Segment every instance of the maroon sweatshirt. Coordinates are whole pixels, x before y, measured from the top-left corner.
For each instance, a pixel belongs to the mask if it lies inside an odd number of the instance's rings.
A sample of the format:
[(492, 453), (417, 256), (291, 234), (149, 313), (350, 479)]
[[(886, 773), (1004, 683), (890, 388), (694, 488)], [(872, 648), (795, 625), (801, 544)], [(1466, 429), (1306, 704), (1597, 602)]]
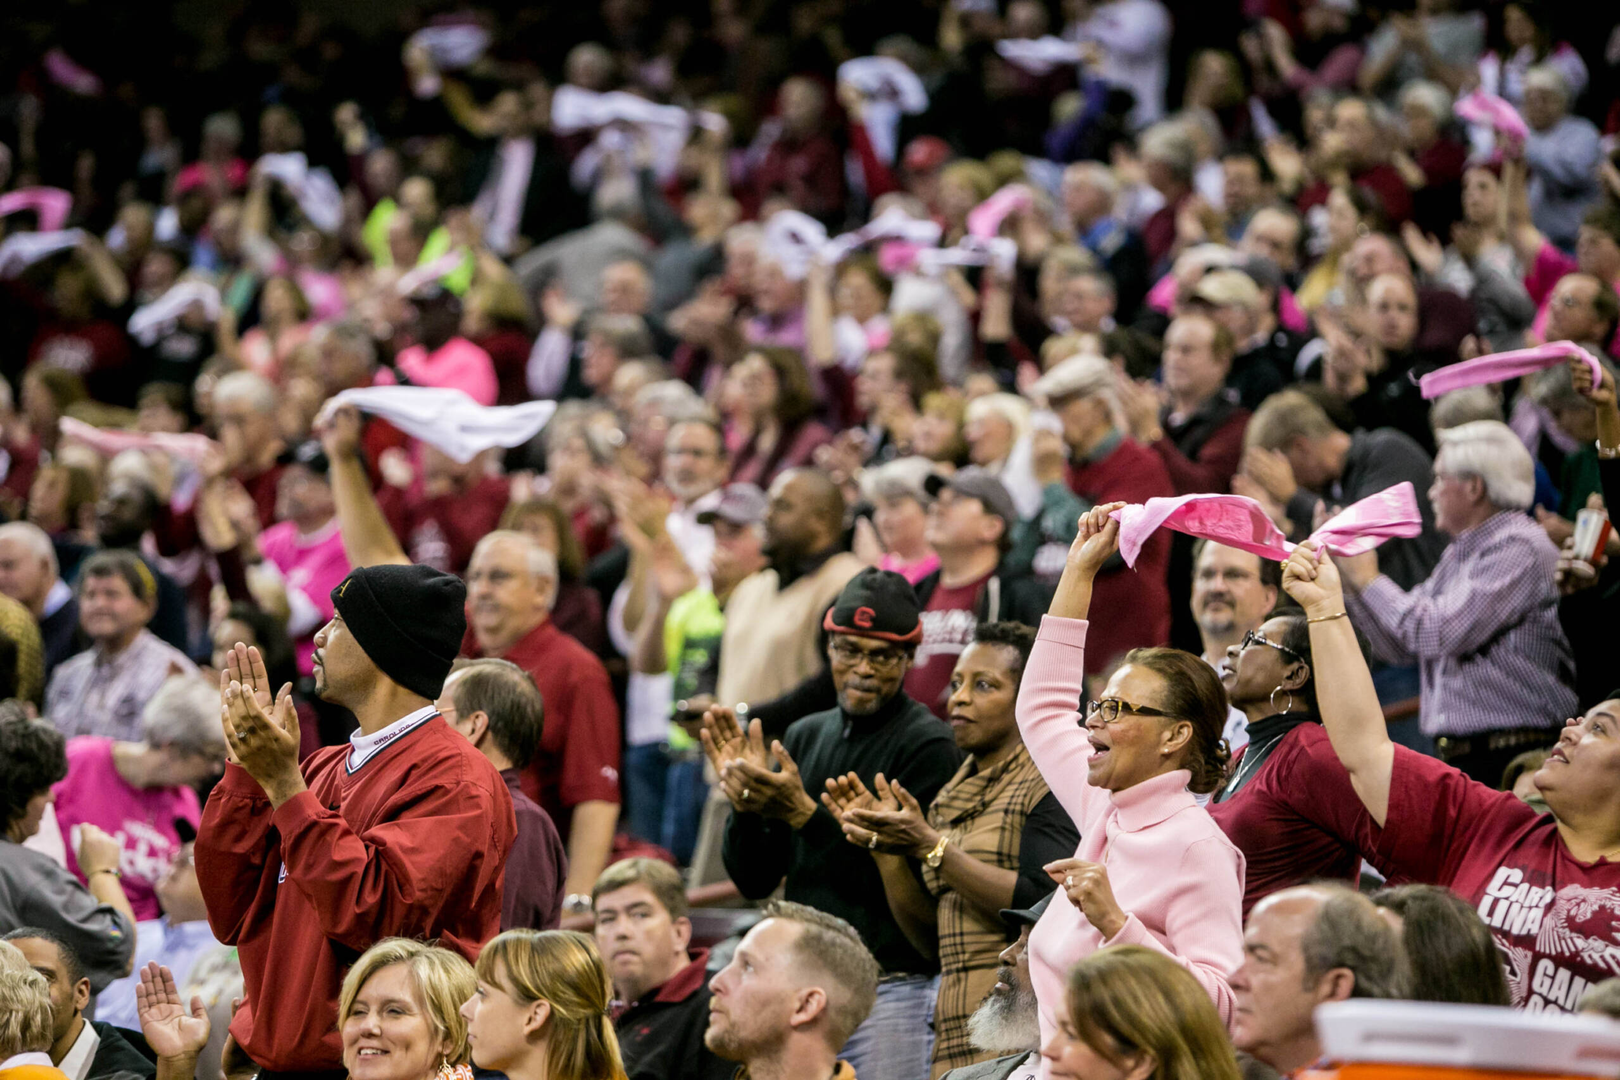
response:
[(272, 1071), (316, 1071), (342, 1068), (336, 1009), (343, 975), (363, 951), (388, 936), (433, 940), (472, 959), (500, 929), (504, 865), (517, 833), (513, 805), (505, 783), (491, 763), (433, 712), (355, 764), (349, 746), (327, 747), (309, 756), (300, 767), (309, 788), (274, 810), (256, 780), (233, 764), (207, 801), (194, 857), (212, 931), (221, 942), (238, 947), (247, 998), (229, 1027), (252, 1061)]

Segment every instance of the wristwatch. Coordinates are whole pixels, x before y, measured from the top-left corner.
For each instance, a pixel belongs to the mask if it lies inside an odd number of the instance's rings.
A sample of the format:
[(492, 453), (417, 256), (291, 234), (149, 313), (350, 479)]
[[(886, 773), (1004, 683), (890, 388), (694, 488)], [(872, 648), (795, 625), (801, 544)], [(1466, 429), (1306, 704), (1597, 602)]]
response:
[(1595, 440), (1595, 447), (1597, 455), (1600, 459), (1607, 460), (1612, 460), (1620, 458), (1620, 447), (1611, 447), (1605, 446), (1601, 439)]
[(925, 865), (931, 869), (938, 869), (942, 862), (945, 850), (950, 840), (949, 833), (941, 835), (938, 841), (931, 851), (924, 858)]
[(592, 910), (592, 904), (591, 897), (587, 894), (568, 894), (563, 903), (562, 908), (563, 914), (576, 915), (590, 914)]

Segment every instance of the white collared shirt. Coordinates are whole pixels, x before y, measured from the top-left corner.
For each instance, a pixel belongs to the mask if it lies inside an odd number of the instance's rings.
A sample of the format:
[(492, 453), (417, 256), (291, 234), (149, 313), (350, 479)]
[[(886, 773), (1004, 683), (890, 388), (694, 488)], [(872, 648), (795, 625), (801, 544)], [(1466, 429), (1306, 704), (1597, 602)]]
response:
[(72, 1080), (86, 1080), (101, 1040), (91, 1021), (85, 1020), (82, 1025), (80, 1034), (58, 1068)]
[(411, 713), (370, 735), (364, 735), (358, 730), (352, 733), (350, 739), (352, 748), (346, 764), (348, 773), (354, 773), (386, 746), (423, 723), (438, 715), (436, 708), (431, 704)]
[(53, 615), (63, 607), (67, 602), (73, 598), (73, 590), (61, 578), (57, 578), (49, 590), (45, 599), (43, 607), (43, 617), (47, 618)]

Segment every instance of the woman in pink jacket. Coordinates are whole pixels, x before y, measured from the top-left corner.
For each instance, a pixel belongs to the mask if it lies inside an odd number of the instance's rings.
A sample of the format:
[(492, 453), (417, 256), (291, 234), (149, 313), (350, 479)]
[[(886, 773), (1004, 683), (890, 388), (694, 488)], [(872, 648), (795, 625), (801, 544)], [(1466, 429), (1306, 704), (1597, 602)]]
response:
[[(1107, 516), (1122, 503), (1111, 503), (1085, 514), (1026, 670), (1015, 713), (1030, 755), (1083, 837), (1075, 856), (1045, 867), (1064, 893), (1049, 906), (1031, 935), (1029, 951), (1043, 1042), (1050, 1040), (1061, 1019), (1065, 973), (1075, 962), (1108, 945), (1131, 944), (1157, 949), (1184, 965), (1209, 993), (1224, 1023), (1231, 1023), (1232, 997), (1227, 978), (1242, 962), (1243, 856), (1193, 798), (1218, 786), (1230, 756), (1220, 736), (1226, 717), (1225, 695), (1213, 670), (1190, 653), (1161, 648), (1135, 649), (1109, 681), (1101, 699), (1077, 714), (1093, 578), (1118, 545), (1118, 524)], [(1130, 618), (1130, 612), (1106, 612), (1102, 618)]]

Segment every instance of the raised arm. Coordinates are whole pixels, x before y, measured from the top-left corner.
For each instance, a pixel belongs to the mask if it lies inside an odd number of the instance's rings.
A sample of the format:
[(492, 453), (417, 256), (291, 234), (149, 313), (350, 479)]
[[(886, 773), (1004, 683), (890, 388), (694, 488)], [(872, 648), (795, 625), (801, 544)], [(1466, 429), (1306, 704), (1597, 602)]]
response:
[(360, 413), (351, 406), (330, 405), (317, 420), (316, 427), (329, 461), (329, 473), (342, 542), (350, 565), (355, 568), (385, 564), (407, 564), (411, 562), (391, 529), (373, 492), (360, 452)]
[(1283, 567), (1283, 589), (1305, 610), (1308, 620), (1321, 718), (1335, 753), (1350, 775), (1356, 793), (1376, 823), (1382, 828), (1388, 813), (1394, 753), (1369, 670), (1356, 639), (1354, 627), (1347, 616), (1340, 576), (1330, 557), (1322, 552), (1319, 562), (1315, 543), (1308, 541), (1295, 550)]

